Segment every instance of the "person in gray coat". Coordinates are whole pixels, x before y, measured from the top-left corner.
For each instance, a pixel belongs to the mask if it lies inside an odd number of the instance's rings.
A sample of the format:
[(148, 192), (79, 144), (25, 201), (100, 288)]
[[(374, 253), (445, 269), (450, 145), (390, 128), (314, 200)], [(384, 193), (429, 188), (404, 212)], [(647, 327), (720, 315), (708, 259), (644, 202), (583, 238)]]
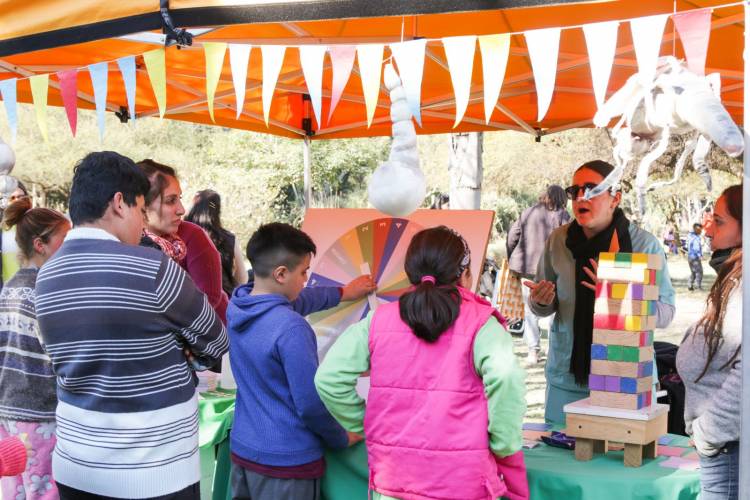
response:
[[(552, 231), (570, 220), (570, 216), (566, 209), (567, 199), (565, 192), (560, 185), (550, 185), (540, 196), (537, 204), (524, 210), (518, 220), (512, 225), (507, 237), (507, 252), (510, 270), (522, 278), (534, 280), (538, 262), (544, 248), (545, 243)], [(528, 304), (530, 290), (526, 287), (522, 287), (522, 291), (525, 305), (524, 328), (524, 338), (529, 350), (527, 361), (529, 365), (537, 364), (542, 353), (540, 346), (540, 334), (538, 318), (531, 310)]]

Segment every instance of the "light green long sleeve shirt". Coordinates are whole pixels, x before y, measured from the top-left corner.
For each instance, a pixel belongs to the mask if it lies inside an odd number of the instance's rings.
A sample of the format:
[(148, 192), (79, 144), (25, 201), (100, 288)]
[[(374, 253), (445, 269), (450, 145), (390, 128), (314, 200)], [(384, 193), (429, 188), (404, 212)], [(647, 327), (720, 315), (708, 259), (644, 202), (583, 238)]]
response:
[[(488, 429), (490, 449), (498, 456), (508, 456), (520, 450), (522, 443), (522, 421), (526, 410), (525, 393), (525, 371), (520, 367), (514, 354), (512, 338), (495, 318), (491, 317), (476, 335), (473, 347), (474, 366), (483, 383), (488, 403), (489, 424)], [(355, 388), (358, 379), (362, 373), (370, 370), (369, 331), (372, 312), (366, 318), (348, 328), (331, 347), (316, 373), (315, 384), (321, 399), (330, 412), (348, 432), (364, 433), (365, 400), (358, 395)]]

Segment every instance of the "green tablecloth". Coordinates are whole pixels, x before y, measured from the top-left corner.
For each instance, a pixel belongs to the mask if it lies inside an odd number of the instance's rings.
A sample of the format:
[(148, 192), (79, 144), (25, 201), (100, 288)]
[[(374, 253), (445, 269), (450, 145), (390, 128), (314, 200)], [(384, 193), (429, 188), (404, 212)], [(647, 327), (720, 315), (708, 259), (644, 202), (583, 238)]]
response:
[[(658, 465), (665, 457), (645, 461), (643, 466), (638, 468), (624, 468), (622, 451), (598, 455), (588, 463), (574, 460), (573, 452), (542, 444), (531, 450), (525, 450), (528, 479), (532, 500), (562, 499), (567, 500), (645, 500), (650, 499), (685, 500), (699, 498), (699, 472), (670, 469)], [(214, 478), (212, 496), (202, 488), (202, 499), (222, 500), (231, 498), (229, 487), (229, 456), (228, 435), (233, 419), (234, 401), (231, 393), (208, 393), (200, 404), (200, 437), (202, 466), (214, 471), (213, 450), (218, 450)], [(322, 495), (325, 500), (367, 500), (368, 473), (366, 450), (363, 442), (345, 450), (326, 452), (327, 472), (322, 481)], [(686, 446), (687, 438), (672, 436), (676, 439), (669, 446)]]

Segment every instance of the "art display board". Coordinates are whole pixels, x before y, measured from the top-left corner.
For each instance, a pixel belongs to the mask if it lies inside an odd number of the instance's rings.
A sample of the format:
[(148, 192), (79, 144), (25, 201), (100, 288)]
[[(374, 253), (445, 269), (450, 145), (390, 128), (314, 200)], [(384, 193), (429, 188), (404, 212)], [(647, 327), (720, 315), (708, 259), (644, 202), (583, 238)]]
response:
[(453, 229), (464, 237), (471, 250), (472, 291), (476, 289), (482, 269), (495, 212), (476, 210), (418, 210), (404, 218), (392, 217), (373, 209), (308, 209), (301, 228), (315, 241), (317, 253), (312, 259), (308, 286), (342, 286), (362, 274), (363, 264), (367, 264), (378, 286), (374, 297), (343, 303), (338, 307), (312, 315), (308, 318), (318, 337), (318, 349), (321, 360), (335, 340), (347, 327), (365, 317), (371, 309), (371, 304), (382, 304), (395, 301), (410, 286), (404, 270), (404, 257), (412, 236), (423, 229), (443, 225)]

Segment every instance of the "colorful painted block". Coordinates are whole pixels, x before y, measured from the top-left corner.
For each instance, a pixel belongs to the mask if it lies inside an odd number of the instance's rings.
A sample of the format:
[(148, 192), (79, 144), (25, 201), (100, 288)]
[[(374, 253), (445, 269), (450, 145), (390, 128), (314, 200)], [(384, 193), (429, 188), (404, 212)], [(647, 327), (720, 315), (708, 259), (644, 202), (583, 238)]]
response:
[(589, 381), (588, 385), (590, 390), (605, 390), (605, 376), (600, 375), (590, 374), (589, 377)]
[(651, 345), (647, 346), (641, 347), (622, 346), (622, 361), (633, 362), (641, 362), (648, 361), (653, 359), (654, 355), (653, 347)]
[(597, 283), (596, 298), (602, 298), (622, 300), (626, 299), (635, 300), (658, 300), (659, 296), (659, 287), (652, 285), (633, 284), (625, 283), (615, 283), (602, 280)]
[(595, 313), (594, 318), (593, 325), (595, 329), (619, 330), (636, 331), (653, 330), (655, 327), (656, 320), (655, 316), (642, 316), (602, 314)]
[(592, 405), (612, 408), (637, 410), (651, 405), (651, 390), (637, 394), (629, 394), (601, 391), (590, 391), (590, 401)]
[(608, 359), (607, 350), (608, 352), (608, 346), (606, 345), (592, 343), (591, 350), (591, 360), (595, 359), (604, 360)]
[(624, 377), (620, 378), (620, 386), (618, 392), (633, 394), (642, 393), (650, 390), (653, 384), (653, 376), (647, 376), (639, 378)]
[(617, 345), (607, 345), (607, 360), (614, 361), (623, 361), (623, 346)]
[(642, 268), (635, 268), (631, 267), (627, 268), (613, 267), (600, 267), (596, 275), (599, 280), (650, 285), (654, 285), (659, 282), (661, 275), (661, 271), (657, 270)]
[(660, 270), (663, 266), (663, 260), (661, 255), (657, 254), (635, 253), (623, 253), (601, 252), (598, 263), (600, 267), (638, 268)]
[(626, 377), (635, 378), (641, 378), (647, 376), (651, 376), (653, 372), (653, 362), (652, 360), (637, 363), (621, 361), (597, 360), (592, 360), (590, 372), (597, 375)]
[(655, 301), (643, 300), (637, 300), (627, 299), (623, 300), (600, 297), (595, 300), (595, 313), (622, 315), (634, 315), (643, 316), (654, 315), (656, 310)]
[(653, 332), (649, 331), (638, 331), (632, 332), (616, 330), (602, 329), (593, 329), (593, 343), (603, 345), (617, 345), (639, 347), (645, 346), (653, 344)]
[(605, 391), (610, 392), (619, 392), (620, 386), (620, 382), (621, 378), (616, 376), (605, 376)]

